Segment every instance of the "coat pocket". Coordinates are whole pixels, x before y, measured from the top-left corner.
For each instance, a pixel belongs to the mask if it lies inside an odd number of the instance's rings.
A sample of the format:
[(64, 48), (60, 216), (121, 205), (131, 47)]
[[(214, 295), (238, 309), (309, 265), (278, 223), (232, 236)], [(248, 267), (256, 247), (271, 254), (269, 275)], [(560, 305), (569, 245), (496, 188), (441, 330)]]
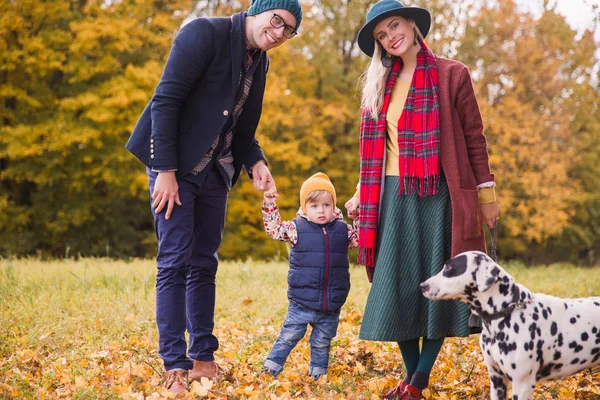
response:
[(476, 239), (481, 235), (482, 231), (481, 225), (482, 223), (479, 209), (478, 190), (460, 189), (461, 197), (460, 206), (460, 213), (463, 215), (458, 215), (458, 217), (462, 217), (463, 222), (462, 226), (463, 232), (462, 238), (466, 239)]

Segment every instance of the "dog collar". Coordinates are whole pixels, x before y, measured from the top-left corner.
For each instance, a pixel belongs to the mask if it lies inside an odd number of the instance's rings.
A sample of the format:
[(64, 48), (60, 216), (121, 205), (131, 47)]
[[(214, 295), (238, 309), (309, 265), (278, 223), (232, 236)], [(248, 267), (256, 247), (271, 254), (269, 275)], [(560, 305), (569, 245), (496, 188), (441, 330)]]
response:
[(531, 304), (534, 300), (530, 299), (524, 301), (520, 301), (520, 294), (521, 292), (515, 283), (512, 290), (513, 294), (512, 301), (505, 309), (491, 314), (486, 312), (482, 310), (479, 312), (481, 319), (487, 322), (490, 322), (494, 320), (508, 317), (515, 309), (524, 309), (527, 304)]

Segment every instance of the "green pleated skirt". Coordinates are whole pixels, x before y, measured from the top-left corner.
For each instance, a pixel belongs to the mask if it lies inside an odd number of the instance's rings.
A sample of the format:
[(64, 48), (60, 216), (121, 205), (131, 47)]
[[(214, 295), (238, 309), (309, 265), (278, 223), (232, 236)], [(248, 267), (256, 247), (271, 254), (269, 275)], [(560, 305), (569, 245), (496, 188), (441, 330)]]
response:
[(380, 215), (378, 241), (373, 282), (368, 297), (359, 336), (361, 339), (383, 341), (403, 341), (423, 337), (434, 339), (452, 336), (469, 336), (468, 322), (470, 311), (464, 303), (456, 300), (431, 301), (421, 294), (419, 284), (440, 271), (444, 263), (451, 255), (451, 236), (452, 213), (450, 197), (446, 181), (442, 173), (440, 178), (439, 193), (433, 196), (420, 197), (416, 195), (408, 195), (398, 196), (400, 178), (393, 176), (386, 177)]

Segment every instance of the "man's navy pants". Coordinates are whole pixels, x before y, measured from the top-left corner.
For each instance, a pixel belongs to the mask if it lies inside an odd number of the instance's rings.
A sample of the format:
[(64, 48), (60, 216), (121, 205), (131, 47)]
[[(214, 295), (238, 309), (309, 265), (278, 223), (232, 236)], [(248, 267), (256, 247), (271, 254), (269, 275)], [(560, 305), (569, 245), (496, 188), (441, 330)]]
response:
[[(194, 360), (203, 361), (214, 361), (213, 353), (218, 349), (218, 339), (213, 335), (215, 302), (215, 280), (218, 262), (217, 251), (222, 240), (228, 194), (228, 190), (220, 173), (215, 167), (199, 176), (188, 180), (180, 177), (177, 181), (181, 206), (175, 205), (169, 220), (165, 220), (166, 206), (158, 215), (152, 207), (158, 244), (156, 291), (156, 317), (159, 334), (159, 353), (164, 362), (165, 369), (192, 369)], [(154, 190), (157, 173), (147, 169), (150, 193)], [(189, 348), (186, 344), (185, 334), (186, 328), (190, 337)]]

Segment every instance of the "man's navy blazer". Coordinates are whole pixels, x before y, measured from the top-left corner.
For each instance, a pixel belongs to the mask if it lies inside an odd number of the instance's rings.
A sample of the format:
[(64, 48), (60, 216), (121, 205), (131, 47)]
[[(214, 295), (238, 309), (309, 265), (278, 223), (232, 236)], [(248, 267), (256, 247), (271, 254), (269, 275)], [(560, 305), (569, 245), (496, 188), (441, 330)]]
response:
[[(176, 169), (179, 177), (188, 173), (199, 163), (218, 135), (222, 132), (227, 121), (231, 117), (245, 61), (246, 46), (243, 20), (245, 15), (242, 11), (231, 18), (199, 18), (188, 23), (179, 32), (173, 44), (160, 81), (151, 100), (145, 108), (125, 147), (146, 165), (160, 170)], [(249, 95), (235, 126), (232, 148), (235, 172), (232, 184), (238, 179), (242, 166), (248, 169), (256, 162), (265, 158), (254, 135), (260, 119), (268, 66), (268, 58), (265, 52), (260, 51)]]

